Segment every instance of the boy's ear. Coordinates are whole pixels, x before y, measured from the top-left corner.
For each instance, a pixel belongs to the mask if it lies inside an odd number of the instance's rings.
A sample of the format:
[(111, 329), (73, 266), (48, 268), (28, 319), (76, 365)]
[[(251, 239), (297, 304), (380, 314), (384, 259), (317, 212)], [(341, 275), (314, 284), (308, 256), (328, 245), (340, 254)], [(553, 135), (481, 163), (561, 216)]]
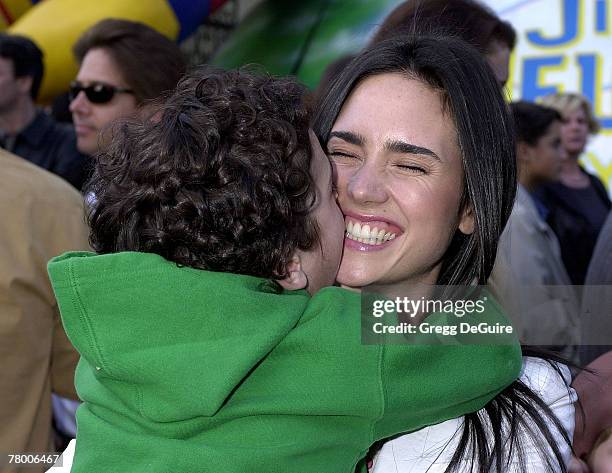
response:
[(294, 290), (305, 289), (308, 284), (308, 278), (301, 266), (301, 261), (299, 255), (294, 255), (287, 266), (287, 271), (288, 275), (283, 279), (277, 281), (285, 290)]

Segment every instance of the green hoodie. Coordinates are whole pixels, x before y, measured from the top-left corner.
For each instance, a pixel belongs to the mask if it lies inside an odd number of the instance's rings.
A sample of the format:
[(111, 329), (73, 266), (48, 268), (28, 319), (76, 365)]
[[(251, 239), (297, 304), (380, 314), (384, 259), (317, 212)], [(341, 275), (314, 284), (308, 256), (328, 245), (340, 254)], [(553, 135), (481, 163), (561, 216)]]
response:
[[(234, 472), (351, 473), (374, 441), (477, 411), (520, 375), (521, 359), (518, 344), (490, 346), (370, 345), (361, 344), (360, 295), (334, 287), (325, 288), (311, 298), (305, 291), (280, 292), (273, 283), (254, 277), (179, 267), (157, 255), (130, 252), (96, 256), (90, 253), (68, 253), (49, 262), (49, 272), (68, 336), (82, 356), (76, 375), (76, 388), (84, 402), (77, 414), (78, 430), (77, 445), (72, 472)], [(495, 305), (488, 305), (485, 320), (507, 322)]]

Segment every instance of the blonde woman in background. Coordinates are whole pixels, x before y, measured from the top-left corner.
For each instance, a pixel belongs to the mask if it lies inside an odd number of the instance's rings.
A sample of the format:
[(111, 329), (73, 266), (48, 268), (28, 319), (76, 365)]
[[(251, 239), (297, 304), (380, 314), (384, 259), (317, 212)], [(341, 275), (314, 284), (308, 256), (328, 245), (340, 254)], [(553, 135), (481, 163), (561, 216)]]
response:
[(592, 111), (591, 105), (584, 96), (574, 93), (559, 93), (545, 97), (541, 103), (560, 112), (564, 121), (562, 128), (562, 143), (568, 157), (563, 163), (559, 182), (552, 183), (544, 187), (539, 195), (544, 205), (544, 216), (559, 238), (563, 261), (573, 284), (580, 285), (584, 284), (587, 270), (597, 239), (611, 206), (610, 200), (603, 184), (596, 176), (587, 172), (578, 162), (586, 147), (589, 136), (598, 132), (600, 127)]

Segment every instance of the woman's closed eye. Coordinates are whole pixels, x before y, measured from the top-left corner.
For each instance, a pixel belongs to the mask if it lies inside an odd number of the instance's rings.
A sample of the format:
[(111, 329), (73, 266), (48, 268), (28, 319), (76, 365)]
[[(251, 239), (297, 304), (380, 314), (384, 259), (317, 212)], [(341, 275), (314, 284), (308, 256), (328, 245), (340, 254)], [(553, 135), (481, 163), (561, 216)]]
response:
[(403, 172), (406, 172), (420, 174), (427, 174), (427, 170), (422, 166), (417, 164), (407, 163), (398, 163), (394, 166)]
[(328, 154), (331, 159), (338, 160), (343, 160), (359, 159), (356, 154), (346, 151), (334, 150), (332, 150), (328, 152)]

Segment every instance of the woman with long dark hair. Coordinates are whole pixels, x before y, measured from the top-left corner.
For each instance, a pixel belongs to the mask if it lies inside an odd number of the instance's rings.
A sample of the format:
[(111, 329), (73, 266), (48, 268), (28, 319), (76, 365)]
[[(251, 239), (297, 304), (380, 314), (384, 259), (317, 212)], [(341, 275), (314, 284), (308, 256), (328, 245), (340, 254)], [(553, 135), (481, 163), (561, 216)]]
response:
[[(344, 286), (363, 289), (373, 285), (391, 294), (419, 287), (423, 298), (431, 295), (434, 285), (462, 286), (485, 285), (494, 264), (498, 240), (511, 211), (516, 191), (516, 167), (514, 134), (508, 111), (493, 73), (478, 52), (455, 38), (421, 36), (414, 38), (395, 38), (376, 44), (358, 55), (323, 93), (313, 127), (334, 164), (341, 209), (345, 215), (346, 233), (343, 259), (337, 280)], [(419, 432), (394, 439), (383, 446), (374, 467), (375, 471), (429, 471), (552, 471), (565, 471), (569, 460), (574, 398), (566, 384), (568, 372), (539, 358), (526, 358), (523, 376), (477, 413), (429, 429), (423, 437)], [(419, 455), (404, 461), (394, 455), (407, 444), (416, 444)], [(437, 444), (424, 439), (431, 434)], [(560, 422), (550, 407), (567, 423)], [(398, 371), (397, 376), (411, 376)]]

